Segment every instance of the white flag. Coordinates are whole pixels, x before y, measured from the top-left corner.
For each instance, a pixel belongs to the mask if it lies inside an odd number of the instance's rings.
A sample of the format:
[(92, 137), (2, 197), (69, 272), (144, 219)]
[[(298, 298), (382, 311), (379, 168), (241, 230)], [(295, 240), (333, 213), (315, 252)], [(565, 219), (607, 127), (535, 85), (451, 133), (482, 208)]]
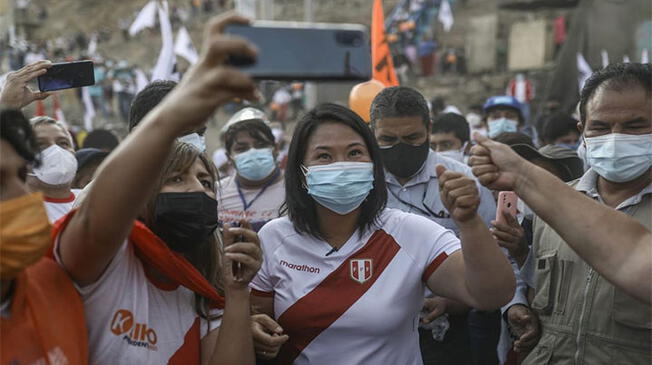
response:
[(580, 93), (586, 81), (591, 75), (593, 71), (581, 53), (577, 52), (578, 81)]
[(196, 63), (198, 59), (198, 54), (192, 43), (189, 33), (185, 27), (181, 27), (178, 32), (175, 42), (174, 49), (175, 54), (186, 59), (190, 64)]
[(168, 1), (164, 0), (158, 8), (159, 22), (161, 30), (162, 46), (158, 59), (152, 73), (151, 81), (158, 80), (174, 80), (173, 75), (176, 61), (176, 57), (174, 53), (174, 45), (172, 29), (168, 14)]
[(624, 55), (623, 59), (623, 63), (630, 63), (630, 59), (628, 55)]
[(93, 131), (93, 119), (96, 115), (93, 103), (89, 93), (88, 87), (82, 87), (82, 98), (85, 109), (84, 118), (84, 126), (87, 132)]
[(641, 63), (649, 63), (649, 58), (648, 49), (644, 49), (642, 50), (641, 59)]
[(147, 3), (139, 13), (129, 29), (129, 35), (133, 36), (141, 31), (146, 28), (150, 28), (155, 26), (156, 14), (157, 6), (155, 1), (151, 1)]
[(440, 6), (438, 15), (438, 19), (442, 24), (445, 31), (449, 32), (453, 25), (454, 21), (453, 14), (448, 0), (443, 0)]
[(601, 51), (602, 67), (605, 68), (609, 65), (609, 59), (608, 54), (606, 50), (603, 50)]
[(96, 33), (94, 33), (91, 37), (90, 42), (89, 40), (88, 48), (87, 52), (88, 56), (95, 56), (97, 51), (97, 47), (98, 37)]
[(149, 81), (145, 73), (142, 69), (138, 68), (134, 70), (134, 72), (136, 80), (136, 93), (140, 92), (143, 89), (149, 84)]

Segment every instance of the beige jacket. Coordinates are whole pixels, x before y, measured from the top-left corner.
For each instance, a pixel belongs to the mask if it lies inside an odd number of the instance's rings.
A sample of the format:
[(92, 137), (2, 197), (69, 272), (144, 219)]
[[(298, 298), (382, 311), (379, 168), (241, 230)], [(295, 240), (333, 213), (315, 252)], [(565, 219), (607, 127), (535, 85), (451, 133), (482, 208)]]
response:
[[(536, 290), (531, 306), (540, 316), (542, 335), (539, 342), (525, 360), (524, 365), (570, 364), (581, 365), (648, 365), (652, 364), (652, 307), (629, 296), (609, 283), (578, 257), (575, 253), (552, 228), (539, 219), (535, 219), (533, 247)], [(632, 216), (648, 228), (652, 230), (652, 184), (638, 194), (622, 203), (618, 209)], [(570, 185), (592, 197), (600, 200), (595, 187), (595, 173), (589, 170), (582, 178)], [(578, 222), (583, 218), (577, 216)]]

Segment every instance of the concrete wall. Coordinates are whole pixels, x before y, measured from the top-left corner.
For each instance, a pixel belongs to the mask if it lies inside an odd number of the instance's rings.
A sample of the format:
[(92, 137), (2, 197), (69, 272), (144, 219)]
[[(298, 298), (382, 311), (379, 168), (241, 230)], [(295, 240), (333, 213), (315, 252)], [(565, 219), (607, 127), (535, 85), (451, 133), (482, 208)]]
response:
[(550, 33), (547, 28), (547, 23), (545, 19), (538, 19), (530, 21), (514, 23), (511, 28), (509, 39), (508, 68), (511, 71), (543, 68), (546, 62), (548, 57), (547, 51), (551, 48), (548, 45), (551, 40)]
[(498, 22), (498, 16), (494, 13), (489, 15), (476, 16), (471, 18), (466, 33), (467, 61), (467, 65), (469, 72), (473, 73), (485, 71), (493, 71), (496, 66), (496, 37)]

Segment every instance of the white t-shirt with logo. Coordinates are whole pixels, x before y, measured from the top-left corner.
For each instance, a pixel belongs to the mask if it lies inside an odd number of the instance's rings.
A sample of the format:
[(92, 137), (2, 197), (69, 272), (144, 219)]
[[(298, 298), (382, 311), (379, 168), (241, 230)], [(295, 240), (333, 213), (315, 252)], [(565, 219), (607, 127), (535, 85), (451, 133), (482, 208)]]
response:
[(274, 316), (289, 336), (288, 345), (294, 352), (294, 364), (422, 364), (417, 327), (424, 296), (425, 282), (445, 259), (460, 248), (459, 240), (453, 232), (423, 217), (393, 209), (387, 209), (381, 213), (379, 228), (359, 235), (358, 231), (337, 251), (332, 252), (332, 247), (326, 242), (295, 231), (291, 221), (286, 217), (271, 221), (259, 232), (264, 258), (262, 267), (250, 285), (254, 295), (274, 297)]
[[(200, 359), (200, 340), (212, 330), (220, 326), (221, 318), (210, 322), (199, 318), (195, 311), (193, 292), (183, 286), (173, 287), (153, 281), (145, 274), (142, 262), (136, 256), (132, 245), (125, 242), (98, 281), (82, 288), (77, 287), (83, 299), (89, 338), (90, 364), (168, 364), (173, 357), (177, 364), (191, 363), (193, 359)], [(221, 314), (221, 310), (214, 310), (210, 314)]]
[(236, 174), (220, 180), (220, 189), (218, 195), (218, 217), (220, 222), (232, 224), (237, 223), (244, 219), (250, 223), (254, 231), (259, 231), (262, 226), (271, 220), (280, 217), (279, 211), (285, 200), (285, 189), (284, 178), (279, 178), (272, 184), (267, 187), (263, 193), (258, 196), (262, 189), (249, 189), (241, 186), (241, 191), (245, 200), (249, 206), (245, 211), (243, 202), (239, 194), (236, 182)]

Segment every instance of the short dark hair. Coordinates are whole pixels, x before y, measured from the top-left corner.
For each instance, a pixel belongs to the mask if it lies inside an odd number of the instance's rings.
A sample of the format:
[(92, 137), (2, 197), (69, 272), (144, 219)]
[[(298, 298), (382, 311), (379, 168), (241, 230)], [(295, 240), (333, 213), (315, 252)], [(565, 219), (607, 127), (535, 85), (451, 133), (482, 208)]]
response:
[(556, 112), (546, 117), (543, 123), (543, 129), (542, 140), (546, 143), (551, 143), (558, 138), (563, 136), (571, 132), (575, 132), (579, 133), (577, 129), (577, 123), (578, 121), (566, 113)]
[(462, 116), (455, 113), (444, 113), (436, 118), (433, 123), (429, 134), (440, 133), (448, 133), (453, 132), (456, 138), (457, 138), (463, 143), (470, 141), (470, 131), (468, 121)]
[(38, 155), (39, 150), (35, 135), (30, 123), (21, 111), (10, 109), (0, 109), (0, 138), (8, 142), (13, 148), (19, 156), (34, 166), (38, 166), (39, 162)]
[(440, 96), (437, 96), (431, 99), (431, 109), (434, 115), (436, 115), (442, 112), (446, 107), (446, 103), (444, 97)]
[(286, 201), (285, 207), (296, 231), (300, 233), (306, 233), (319, 239), (323, 239), (323, 233), (319, 228), (316, 210), (316, 204), (305, 188), (302, 166), (307, 147), (307, 142), (311, 136), (320, 125), (328, 123), (341, 123), (351, 128), (362, 137), (370, 154), (374, 167), (374, 186), (361, 206), (361, 212), (357, 225), (362, 231), (377, 223), (377, 219), (386, 205), (387, 195), (383, 166), (379, 147), (370, 129), (356, 113), (346, 107), (329, 103), (320, 105), (305, 114), (296, 127), (289, 149), (287, 166), (285, 174)]
[(130, 133), (135, 128), (146, 115), (160, 103), (163, 99), (177, 84), (176, 82), (167, 80), (158, 80), (149, 84), (137, 94), (132, 102), (129, 113), (129, 121), (128, 126)]
[(118, 138), (111, 131), (103, 129), (95, 129), (88, 133), (86, 137), (83, 142), (83, 148), (95, 148), (108, 151), (111, 151), (117, 147), (119, 143)]
[(229, 127), (224, 134), (224, 142), (227, 155), (230, 155), (231, 148), (235, 142), (235, 137), (240, 131), (245, 131), (253, 138), (258, 141), (268, 143), (274, 146), (275, 142), (275, 139), (270, 127), (261, 120), (254, 119), (238, 122)]
[(652, 68), (650, 63), (640, 64), (642, 63), (618, 63), (612, 64), (592, 74), (584, 85), (580, 94), (580, 102), (579, 106), (580, 120), (584, 126), (586, 119), (586, 107), (590, 99), (598, 88), (603, 85), (610, 90), (621, 91), (629, 88), (633, 85), (639, 85), (645, 90), (648, 95), (652, 92)]
[(426, 100), (420, 92), (413, 88), (402, 86), (396, 86), (383, 89), (374, 99), (371, 106), (370, 117), (370, 124), (373, 130), (378, 119), (389, 117), (402, 117), (421, 116), (424, 124), (427, 129), (430, 127), (430, 114)]

